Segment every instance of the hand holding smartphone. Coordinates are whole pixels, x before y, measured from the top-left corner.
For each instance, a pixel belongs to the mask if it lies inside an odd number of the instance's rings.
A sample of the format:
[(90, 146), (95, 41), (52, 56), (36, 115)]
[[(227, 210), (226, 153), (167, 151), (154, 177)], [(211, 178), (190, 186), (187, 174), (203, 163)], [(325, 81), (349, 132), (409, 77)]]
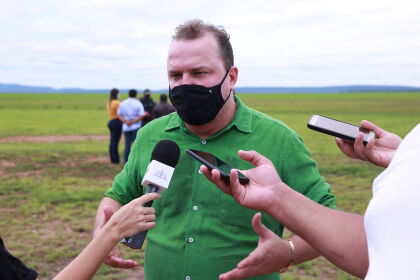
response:
[[(225, 162), (210, 153), (194, 150), (189, 149), (185, 152), (203, 164), (208, 168), (211, 170), (215, 169), (219, 171), (222, 179), (227, 183), (231, 182), (230, 181), (230, 172), (232, 168), (232, 167)], [(245, 175), (238, 171), (238, 178), (240, 183), (244, 185), (245, 184), (249, 183), (249, 180)]]
[(364, 135), (363, 145), (367, 145), (368, 141), (375, 138), (375, 134), (374, 132), (361, 127), (360, 127), (340, 121), (334, 119), (319, 115), (313, 115), (309, 121), (307, 127), (313, 130), (344, 139), (350, 141), (354, 142), (358, 136), (361, 131)]

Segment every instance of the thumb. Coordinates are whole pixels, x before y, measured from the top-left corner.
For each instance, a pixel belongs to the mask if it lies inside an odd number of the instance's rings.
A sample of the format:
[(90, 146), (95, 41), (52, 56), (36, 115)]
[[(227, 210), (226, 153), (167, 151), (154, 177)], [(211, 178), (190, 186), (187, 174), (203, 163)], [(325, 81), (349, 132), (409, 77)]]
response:
[(109, 220), (112, 217), (113, 213), (113, 212), (111, 208), (107, 206), (104, 206), (103, 208), (104, 218), (104, 222), (102, 226), (104, 226)]
[(260, 239), (263, 239), (268, 238), (271, 232), (271, 231), (264, 226), (261, 222), (261, 218), (262, 214), (261, 213), (257, 213), (253, 216), (252, 223), (253, 227), (255, 232), (259, 235)]
[(238, 154), (242, 159), (247, 161), (251, 163), (253, 166), (257, 166), (256, 167), (270, 162), (270, 160), (265, 157), (257, 152), (255, 151), (246, 151), (240, 150), (239, 149)]
[(161, 194), (159, 193), (147, 193), (136, 199), (134, 200), (137, 201), (133, 203), (140, 203), (138, 204), (143, 205), (153, 200), (159, 199), (161, 196)]
[(367, 129), (374, 131), (375, 133), (376, 138), (382, 138), (386, 133), (387, 132), (373, 123), (366, 120), (364, 120), (360, 122), (361, 126)]

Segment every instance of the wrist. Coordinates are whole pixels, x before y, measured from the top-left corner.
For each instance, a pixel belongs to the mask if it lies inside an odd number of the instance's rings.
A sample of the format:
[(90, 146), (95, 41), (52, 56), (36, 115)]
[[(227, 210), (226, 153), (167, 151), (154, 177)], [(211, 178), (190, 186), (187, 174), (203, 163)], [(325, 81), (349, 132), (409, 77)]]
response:
[(112, 241), (116, 243), (120, 241), (123, 237), (124, 238), (118, 229), (116, 225), (109, 222), (101, 229), (101, 232), (97, 234), (103, 234), (107, 236), (107, 238), (111, 239)]
[(267, 213), (276, 218), (281, 215), (282, 211), (283, 211), (283, 207), (285, 200), (285, 196), (287, 196), (288, 191), (289, 187), (282, 182), (279, 182), (275, 187), (276, 191), (273, 197), (273, 199), (272, 203), (266, 210)]

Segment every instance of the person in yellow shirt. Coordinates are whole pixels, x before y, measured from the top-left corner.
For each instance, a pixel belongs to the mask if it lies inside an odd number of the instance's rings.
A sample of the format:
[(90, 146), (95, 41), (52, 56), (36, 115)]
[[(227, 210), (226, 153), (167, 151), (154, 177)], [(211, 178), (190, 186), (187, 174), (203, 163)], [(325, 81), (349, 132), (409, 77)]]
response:
[(110, 141), (109, 148), (110, 162), (114, 164), (119, 164), (120, 160), (118, 149), (119, 140), (120, 140), (122, 132), (122, 123), (117, 114), (120, 102), (118, 99), (119, 93), (119, 89), (113, 88), (110, 92), (109, 100), (107, 104), (107, 108), (109, 116), (108, 127), (110, 131)]

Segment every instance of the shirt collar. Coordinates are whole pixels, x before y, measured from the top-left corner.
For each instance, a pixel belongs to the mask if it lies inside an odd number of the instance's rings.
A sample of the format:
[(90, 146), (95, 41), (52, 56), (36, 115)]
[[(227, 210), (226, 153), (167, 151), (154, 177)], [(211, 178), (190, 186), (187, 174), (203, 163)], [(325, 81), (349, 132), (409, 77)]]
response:
[[(249, 107), (247, 107), (235, 94), (234, 99), (237, 105), (237, 109), (234, 117), (230, 123), (224, 128), (220, 132), (228, 130), (232, 127), (236, 127), (236, 129), (245, 133), (251, 133), (252, 129), (251, 130), (252, 124), (252, 115)], [(169, 131), (178, 128), (185, 127), (185, 125), (181, 119), (179, 118), (178, 114), (174, 113), (176, 114), (172, 114), (165, 128), (165, 131)]]

